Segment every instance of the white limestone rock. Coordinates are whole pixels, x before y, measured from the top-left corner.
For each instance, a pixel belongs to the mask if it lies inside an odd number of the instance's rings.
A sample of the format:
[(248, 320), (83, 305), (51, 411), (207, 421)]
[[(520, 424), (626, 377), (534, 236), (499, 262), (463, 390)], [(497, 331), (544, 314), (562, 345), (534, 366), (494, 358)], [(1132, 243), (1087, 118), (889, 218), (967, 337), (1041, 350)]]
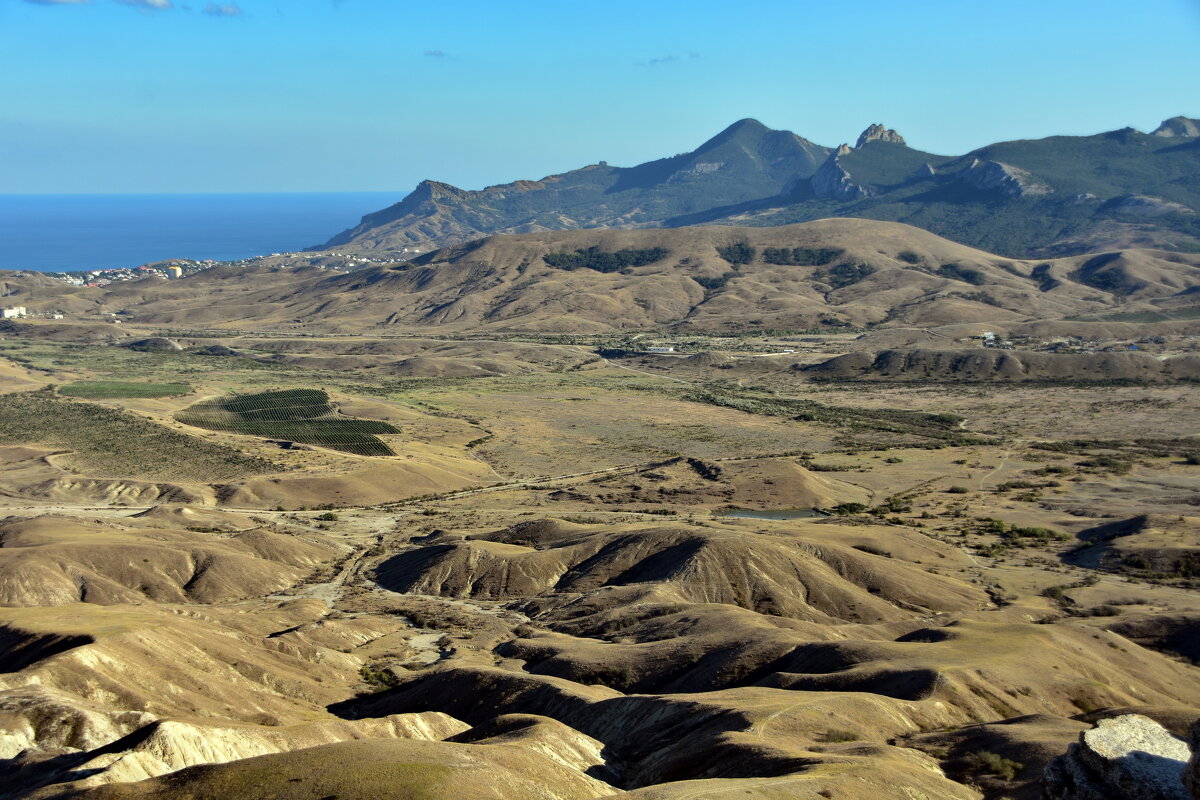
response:
[(1066, 754), (1055, 759), (1046, 768), (1042, 792), (1047, 800), (1123, 800), (1128, 797), (1143, 800), (1193, 800), (1193, 796), (1183, 784), (1184, 768), (1191, 756), (1189, 745), (1148, 717), (1132, 714), (1102, 720), (1096, 727), (1081, 734), (1079, 743), (1073, 744)]

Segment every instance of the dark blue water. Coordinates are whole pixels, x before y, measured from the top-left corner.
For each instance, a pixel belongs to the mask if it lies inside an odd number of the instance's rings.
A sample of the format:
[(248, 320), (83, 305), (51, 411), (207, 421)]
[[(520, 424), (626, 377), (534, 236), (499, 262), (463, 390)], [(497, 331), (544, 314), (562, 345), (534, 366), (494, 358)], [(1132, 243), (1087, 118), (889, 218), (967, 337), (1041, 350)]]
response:
[(170, 258), (233, 260), (261, 254), (298, 250), (322, 243), (340, 231), (355, 226), (362, 216), (398, 201), (405, 192), (338, 193), (127, 195), (0, 195), (0, 269), (58, 271), (133, 266)]

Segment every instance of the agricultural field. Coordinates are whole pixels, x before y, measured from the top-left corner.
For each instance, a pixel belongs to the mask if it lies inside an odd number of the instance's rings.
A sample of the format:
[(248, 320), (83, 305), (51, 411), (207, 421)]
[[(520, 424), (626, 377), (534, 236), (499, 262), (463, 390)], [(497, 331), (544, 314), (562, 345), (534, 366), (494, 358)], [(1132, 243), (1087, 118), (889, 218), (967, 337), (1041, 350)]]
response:
[(175, 418), (182, 423), (211, 430), (316, 445), (362, 456), (392, 456), (396, 453), (378, 438), (379, 434), (399, 434), (399, 429), (384, 421), (354, 419), (340, 415), (330, 402), (326, 391), (309, 389), (290, 389), (249, 395), (237, 395), (201, 402), (175, 413)]
[(137, 383), (114, 381), (76, 381), (58, 388), (59, 395), (89, 399), (122, 399), (171, 397), (190, 393), (193, 389), (189, 384), (181, 383), (158, 384), (150, 383)]

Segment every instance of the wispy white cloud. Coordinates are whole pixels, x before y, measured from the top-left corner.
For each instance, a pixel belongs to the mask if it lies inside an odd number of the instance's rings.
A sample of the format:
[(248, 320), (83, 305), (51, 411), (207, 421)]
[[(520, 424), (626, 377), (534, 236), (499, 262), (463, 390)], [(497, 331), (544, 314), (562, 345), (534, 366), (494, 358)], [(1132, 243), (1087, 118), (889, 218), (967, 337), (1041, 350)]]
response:
[(174, 7), (172, 0), (116, 0), (118, 3), (148, 10), (169, 10)]
[(241, 16), (244, 12), (236, 2), (224, 3), (208, 2), (203, 11), (204, 14), (221, 17), (234, 17)]
[[(647, 60), (635, 62), (637, 66), (646, 67), (654, 67), (681, 61), (681, 57), (674, 54), (669, 54), (664, 56), (651, 58)], [(701, 54), (695, 51), (688, 51), (686, 56), (688, 60), (693, 60), (701, 58)]]

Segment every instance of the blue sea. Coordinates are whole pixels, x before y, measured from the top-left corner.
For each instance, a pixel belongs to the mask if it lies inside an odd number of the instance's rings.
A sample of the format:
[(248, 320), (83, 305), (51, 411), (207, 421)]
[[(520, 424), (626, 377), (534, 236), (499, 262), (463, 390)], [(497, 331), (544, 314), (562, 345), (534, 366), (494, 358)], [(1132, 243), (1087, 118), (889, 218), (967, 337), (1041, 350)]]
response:
[(340, 231), (356, 226), (362, 216), (399, 201), (407, 192), (324, 193), (121, 195), (0, 195), (0, 270), (66, 271), (131, 266), (172, 258), (231, 260), (275, 252), (294, 251), (321, 244)]

